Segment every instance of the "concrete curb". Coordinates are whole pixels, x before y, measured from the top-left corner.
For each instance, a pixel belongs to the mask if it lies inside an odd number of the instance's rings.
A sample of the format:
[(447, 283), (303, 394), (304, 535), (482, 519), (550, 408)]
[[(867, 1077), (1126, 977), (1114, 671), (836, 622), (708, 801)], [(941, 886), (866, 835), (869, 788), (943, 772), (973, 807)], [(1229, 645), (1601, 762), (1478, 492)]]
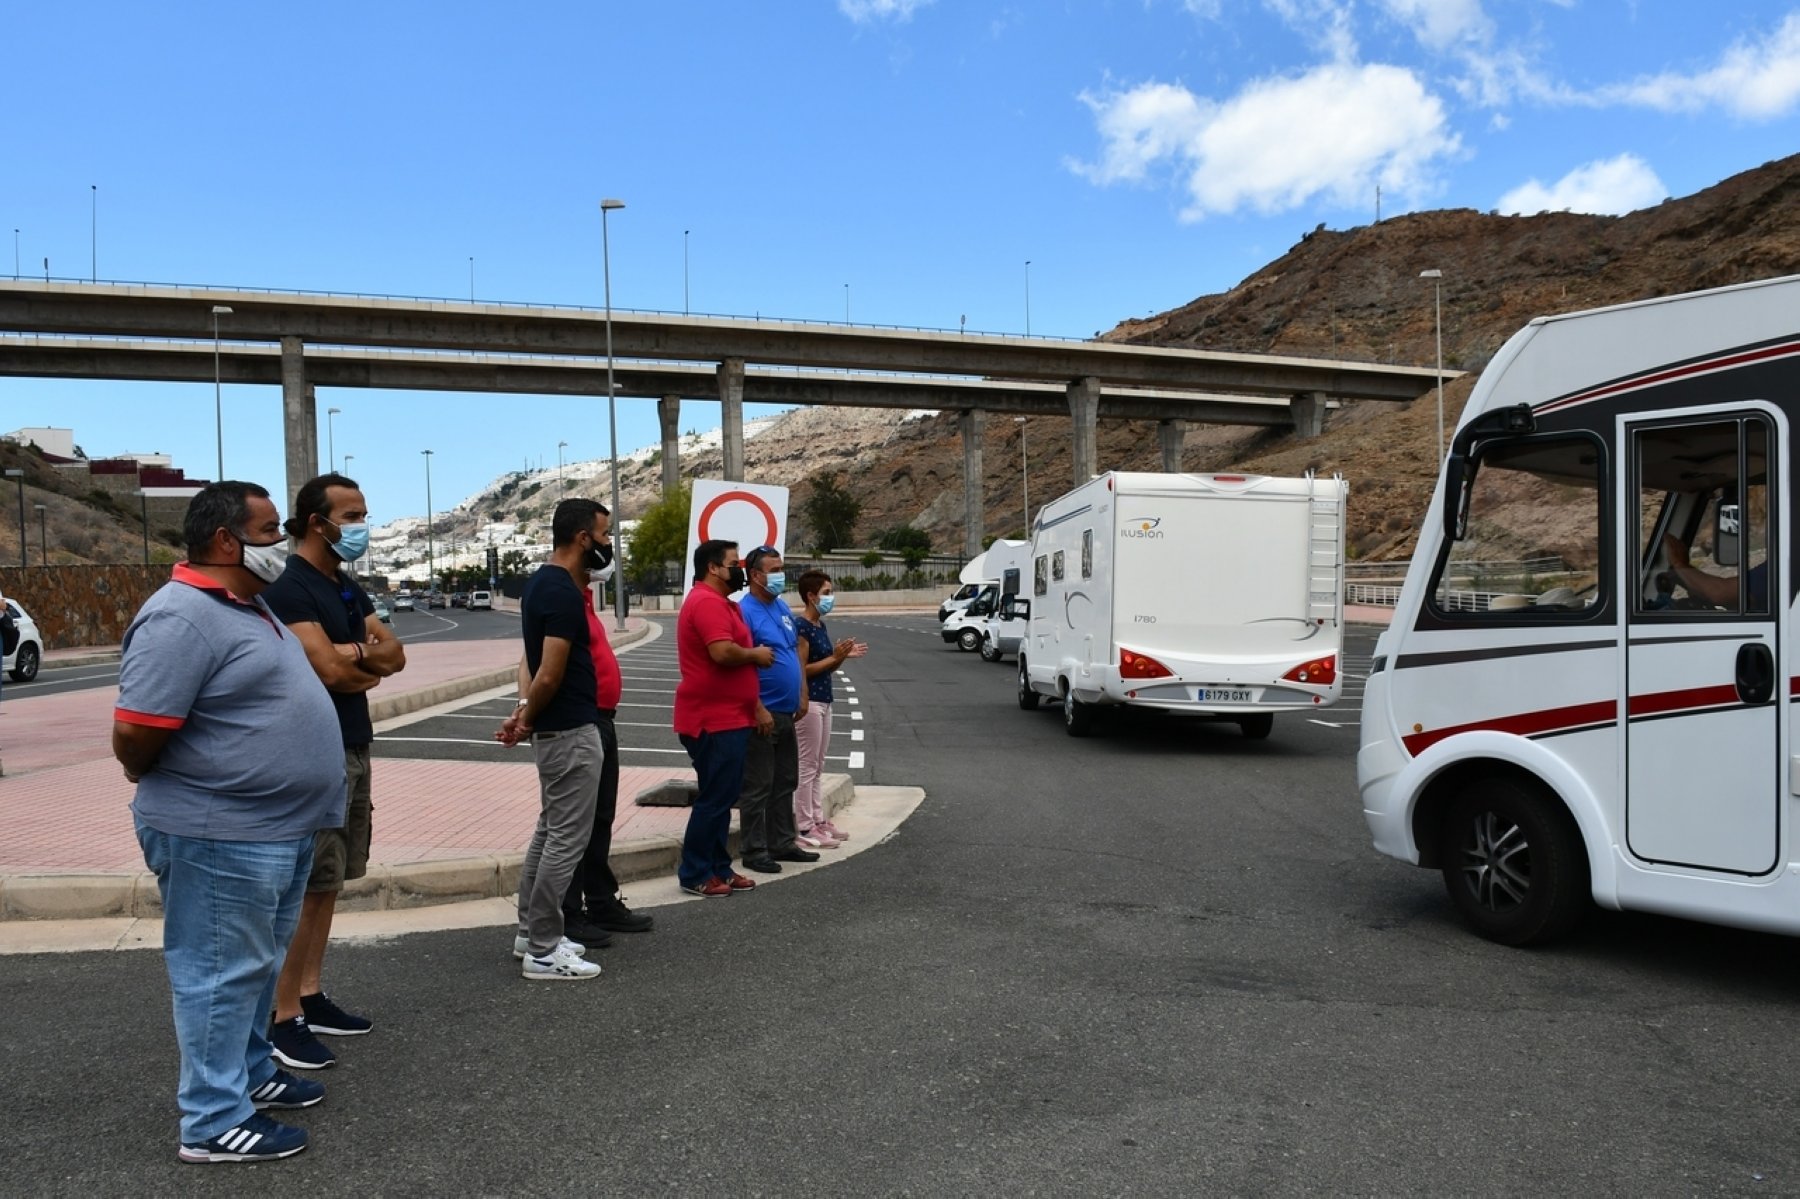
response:
[[(516, 895), (523, 852), (389, 865), (370, 862), (367, 875), (346, 885), (337, 905), (339, 911), (397, 910)], [(155, 876), (149, 872), (111, 873), (16, 874), (0, 876), (0, 921), (97, 919), (111, 917), (161, 918), (162, 912)], [(680, 859), (681, 844), (678, 838), (658, 837), (615, 844), (610, 861), (621, 884), (672, 874)], [(828, 816), (854, 802), (855, 786), (849, 775), (825, 775), (822, 800)], [(737, 854), (738, 833), (731, 834), (731, 853)]]
[(49, 651), (40, 658), (40, 670), (72, 668), (114, 663), (120, 660), (121, 652), (117, 649), (65, 656), (55, 656), (58, 651)]

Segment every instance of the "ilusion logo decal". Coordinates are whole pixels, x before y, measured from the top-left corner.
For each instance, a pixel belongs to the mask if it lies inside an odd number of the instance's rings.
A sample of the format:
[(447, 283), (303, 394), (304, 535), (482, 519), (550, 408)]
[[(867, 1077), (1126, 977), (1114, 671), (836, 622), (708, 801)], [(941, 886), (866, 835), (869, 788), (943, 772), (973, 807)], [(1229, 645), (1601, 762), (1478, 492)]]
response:
[(1139, 539), (1144, 540), (1161, 539), (1166, 535), (1159, 528), (1162, 518), (1134, 518), (1124, 523), (1120, 530), (1120, 539)]

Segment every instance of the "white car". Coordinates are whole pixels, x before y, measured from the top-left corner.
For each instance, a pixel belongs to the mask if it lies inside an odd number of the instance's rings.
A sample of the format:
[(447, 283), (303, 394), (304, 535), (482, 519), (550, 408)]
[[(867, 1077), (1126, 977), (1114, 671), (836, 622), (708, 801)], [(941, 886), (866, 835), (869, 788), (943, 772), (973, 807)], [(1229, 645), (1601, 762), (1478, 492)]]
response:
[(12, 679), (21, 682), (29, 682), (37, 676), (42, 662), (42, 639), (40, 631), (28, 613), (15, 601), (7, 600), (4, 607), (17, 623), (19, 634), (17, 645), (12, 653), (6, 654), (0, 668), (6, 670)]
[(411, 612), (416, 611), (414, 598), (411, 594), (403, 592), (397, 595), (392, 606), (392, 612), (398, 612), (402, 611)]
[(470, 593), (467, 604), (469, 610), (485, 609), (491, 610), (493, 606), (491, 592), (484, 590), (478, 590)]

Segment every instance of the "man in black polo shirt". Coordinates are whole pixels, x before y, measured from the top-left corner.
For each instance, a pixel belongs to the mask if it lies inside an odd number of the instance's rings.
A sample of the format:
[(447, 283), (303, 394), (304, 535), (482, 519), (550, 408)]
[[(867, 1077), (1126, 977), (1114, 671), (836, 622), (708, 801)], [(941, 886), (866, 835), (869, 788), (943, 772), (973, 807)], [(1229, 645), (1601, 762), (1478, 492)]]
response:
[(590, 572), (603, 566), (608, 523), (607, 509), (589, 499), (564, 499), (554, 509), (552, 557), (528, 581), (521, 604), (521, 626), (530, 685), (496, 736), (506, 745), (531, 736), (540, 782), (540, 815), (521, 870), (515, 955), (522, 960), (522, 977), (532, 980), (580, 980), (598, 976), (601, 967), (585, 960), (585, 947), (565, 937), (562, 902), (590, 841), (603, 760), (595, 671), (590, 649), (587, 588)]
[(343, 739), (348, 795), (345, 825), (316, 834), (314, 863), (297, 928), (277, 983), (275, 1017), (269, 1034), (275, 1056), (292, 1069), (325, 1069), (335, 1064), (335, 1054), (313, 1034), (359, 1035), (373, 1027), (368, 1018), (341, 1010), (322, 989), (322, 966), (338, 895), (346, 882), (366, 874), (372, 831), (369, 747), (373, 737), (366, 692), (406, 664), (402, 645), (374, 614), (373, 604), (346, 567), (367, 552), (368, 532), (366, 500), (355, 481), (332, 472), (307, 481), (297, 493), (293, 514), (283, 527), (296, 542), (282, 575), (262, 595), (276, 617), (293, 631), (334, 703)]

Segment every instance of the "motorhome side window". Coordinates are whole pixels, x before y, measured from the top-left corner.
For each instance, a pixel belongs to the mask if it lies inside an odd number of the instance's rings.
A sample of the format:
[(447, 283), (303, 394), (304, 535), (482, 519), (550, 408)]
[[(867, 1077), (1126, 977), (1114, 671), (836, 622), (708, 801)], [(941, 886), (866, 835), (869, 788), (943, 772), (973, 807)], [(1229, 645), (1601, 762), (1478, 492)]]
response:
[(1052, 554), (1052, 576), (1054, 580), (1061, 581), (1065, 578), (1064, 551), (1058, 550)]
[(1034, 595), (1040, 597), (1047, 595), (1049, 578), (1048, 571), (1048, 556), (1037, 556), (1034, 561)]
[(1093, 574), (1093, 530), (1088, 529), (1083, 531), (1082, 539), (1081, 574), (1082, 579), (1091, 579)]
[(1772, 428), (1764, 417), (1751, 415), (1735, 419), (1631, 430), (1635, 488), (1638, 574), (1633, 613), (1651, 619), (1702, 614), (1723, 618), (1769, 614), (1771, 589), (1770, 471)]
[(1600, 485), (1602, 456), (1599, 443), (1586, 435), (1493, 442), (1478, 447), (1472, 463), (1463, 538), (1449, 543), (1434, 582), (1433, 605), (1442, 616), (1472, 623), (1524, 619), (1540, 622), (1582, 618), (1603, 599), (1600, 531), (1604, 526), (1604, 496)]

